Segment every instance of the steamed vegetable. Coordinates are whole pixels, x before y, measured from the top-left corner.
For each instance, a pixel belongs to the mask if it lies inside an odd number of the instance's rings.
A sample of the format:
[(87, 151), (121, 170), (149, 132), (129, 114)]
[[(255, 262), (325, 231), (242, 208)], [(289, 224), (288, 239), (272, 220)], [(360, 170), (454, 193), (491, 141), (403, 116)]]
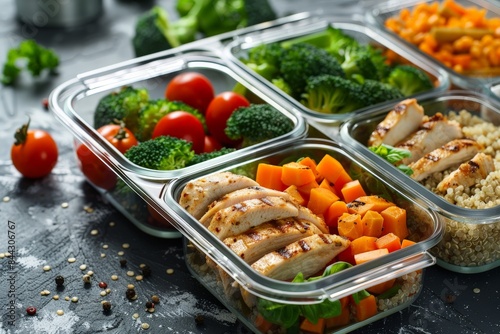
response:
[(3, 67), (1, 82), (5, 85), (13, 85), (23, 69), (27, 70), (33, 77), (38, 77), (46, 70), (52, 73), (56, 70), (59, 64), (59, 57), (53, 50), (43, 47), (34, 40), (29, 39), (21, 42), (17, 48), (10, 49), (7, 54), (7, 59)]

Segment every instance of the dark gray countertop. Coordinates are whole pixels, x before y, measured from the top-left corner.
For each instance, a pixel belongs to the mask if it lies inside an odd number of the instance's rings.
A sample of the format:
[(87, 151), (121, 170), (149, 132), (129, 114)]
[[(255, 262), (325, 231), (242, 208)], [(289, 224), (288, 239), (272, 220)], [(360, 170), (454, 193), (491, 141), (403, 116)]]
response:
[[(57, 51), (62, 61), (57, 76), (49, 80), (23, 81), (15, 88), (0, 87), (0, 198), (5, 198), (0, 203), (0, 256), (7, 252), (8, 223), (15, 225), (16, 262), (9, 264), (9, 258), (0, 257), (0, 333), (120, 333), (141, 332), (141, 322), (149, 323), (151, 333), (249, 333), (248, 329), (199, 283), (190, 274), (185, 266), (181, 239), (159, 239), (141, 232), (99, 195), (85, 180), (78, 168), (73, 155), (72, 136), (42, 105), (42, 100), (58, 85), (80, 73), (132, 58), (131, 39), (135, 17), (152, 2), (105, 1), (105, 16), (98, 21), (78, 29), (64, 30), (31, 30), (16, 21), (13, 1), (0, 0), (0, 63), (4, 62), (7, 50), (26, 38), (34, 38)], [(435, 266), (425, 270), (424, 288), (416, 302), (407, 308), (354, 332), (356, 333), (454, 333), (500, 333), (500, 268), (479, 274), (458, 274)], [(59, 145), (60, 158), (51, 175), (39, 180), (22, 179), (10, 162), (10, 147), (14, 130), (27, 120), (26, 114), (31, 116), (32, 126), (50, 131)], [(325, 5), (326, 1), (274, 1), (281, 14), (304, 10), (311, 6)], [(152, 276), (139, 283), (125, 274), (129, 269), (137, 274), (142, 263), (151, 266)], [(162, 299), (154, 314), (145, 313), (144, 303), (154, 293)], [(136, 284), (138, 300), (131, 302), (125, 298), (125, 290), (128, 283)], [(106, 281), (112, 292), (106, 297), (100, 297), (99, 281)], [(103, 314), (100, 301), (104, 299), (111, 300), (113, 307), (111, 314)], [(85, 287), (81, 276), (89, 270), (94, 272), (93, 284)], [(58, 289), (53, 281), (56, 275), (63, 275), (66, 281), (64, 288)], [(26, 316), (25, 308), (33, 305), (39, 310), (35, 317)], [(120, 267), (119, 258), (128, 259), (126, 268)], [(77, 303), (64, 300), (66, 296), (79, 298)], [(204, 320), (202, 324), (197, 324), (194, 318), (200, 314)], [(157, 2), (167, 7), (174, 1), (166, 0)], [(50, 296), (41, 296), (40, 291), (50, 290)], [(55, 315), (58, 309), (64, 310), (64, 316)], [(52, 266), (50, 271), (43, 272), (44, 265)], [(53, 294), (58, 294), (61, 300), (52, 300)], [(120, 278), (116, 282), (110, 278), (115, 274)], [(69, 257), (74, 257), (77, 262), (69, 263)], [(83, 264), (88, 267), (83, 271), (78, 268)], [(174, 269), (173, 274), (167, 274), (166, 269)], [(91, 230), (98, 230), (98, 235), (92, 235)], [(138, 319), (133, 318), (134, 313), (140, 314)]]

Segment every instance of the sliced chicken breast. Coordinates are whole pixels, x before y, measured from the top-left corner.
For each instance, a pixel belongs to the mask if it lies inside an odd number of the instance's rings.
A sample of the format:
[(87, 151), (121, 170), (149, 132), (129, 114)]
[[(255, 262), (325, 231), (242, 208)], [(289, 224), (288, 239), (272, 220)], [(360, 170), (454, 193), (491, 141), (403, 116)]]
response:
[(241, 189), (226, 194), (217, 200), (213, 202), (208, 206), (208, 211), (199, 219), (203, 226), (208, 226), (216, 212), (220, 210), (241, 202), (251, 199), (256, 199), (268, 196), (277, 196), (285, 198), (287, 200), (292, 201), (291, 197), (288, 193), (280, 191), (259, 186), (253, 186)]
[(471, 139), (457, 139), (449, 142), (425, 155), (417, 161), (408, 166), (414, 171), (411, 176), (415, 181), (420, 181), (426, 178), (430, 175), (437, 172), (443, 171), (453, 166), (461, 163), (472, 158), (482, 149), (482, 145)]
[(321, 233), (321, 231), (312, 223), (292, 217), (268, 222), (252, 228), (241, 234), (224, 239), (224, 243), (243, 259), (247, 263), (251, 264), (266, 254), (310, 235)]
[(461, 185), (467, 188), (472, 186), (478, 182), (478, 180), (485, 179), (489, 173), (495, 170), (494, 162), (491, 156), (481, 152), (478, 153), (470, 160), (461, 164), (458, 169), (451, 173), (440, 182), (436, 188), (437, 191), (444, 192), (449, 188), (455, 188)]
[(350, 244), (349, 240), (336, 235), (324, 234), (315, 234), (290, 244), (285, 247), (267, 254), (251, 265), (257, 271), (263, 275), (280, 280), (291, 280), (295, 277), (297, 273), (302, 272), (306, 278), (317, 273), (321, 270), (338, 254), (347, 248)]
[(308, 208), (303, 206), (299, 206), (299, 212), (297, 218), (310, 222), (316, 226), (322, 233), (329, 233), (329, 229), (324, 220), (324, 219), (314, 213)]
[(416, 161), (431, 151), (444, 145), (452, 140), (464, 137), (462, 130), (458, 122), (448, 120), (445, 116), (440, 113), (437, 113), (422, 124), (416, 132), (402, 142), (397, 144), (396, 147), (409, 150), (411, 152), (411, 156), (402, 160), (401, 163), (405, 164), (409, 164)]
[(214, 173), (202, 178), (197, 179), (191, 182), (188, 182), (182, 192), (179, 200), (179, 204), (198, 220), (205, 214), (208, 209), (208, 205), (226, 194), (236, 190), (253, 186), (258, 186), (258, 183), (250, 178), (229, 172), (221, 172), (219, 173)]
[(404, 139), (417, 130), (422, 122), (424, 111), (422, 107), (417, 103), (416, 99), (407, 99), (397, 104), (387, 115), (383, 121), (377, 125), (376, 129), (372, 133), (368, 142), (368, 146), (378, 146), (382, 144), (393, 146)]
[(223, 240), (228, 237), (240, 234), (251, 228), (259, 225), (268, 221), (291, 217), (297, 217), (299, 213), (298, 207), (295, 203), (288, 201), (282, 197), (274, 196), (268, 196), (261, 198), (247, 200), (218, 211), (214, 216), (209, 224), (208, 229), (220, 239)]

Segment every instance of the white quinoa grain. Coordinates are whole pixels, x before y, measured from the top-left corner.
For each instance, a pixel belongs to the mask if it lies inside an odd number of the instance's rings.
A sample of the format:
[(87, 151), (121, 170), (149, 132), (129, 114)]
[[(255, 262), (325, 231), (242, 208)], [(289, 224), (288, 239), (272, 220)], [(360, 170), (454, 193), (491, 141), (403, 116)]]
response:
[(172, 269), (170, 268), (166, 270), (166, 273), (170, 275), (174, 273), (174, 269)]
[(127, 249), (131, 246), (130, 245), (129, 243), (124, 243), (123, 245), (122, 243), (122, 248)]
[(124, 252), (123, 251), (119, 251), (117, 254), (117, 255), (122, 256), (124, 255)]
[(127, 276), (131, 277), (135, 275), (133, 271), (127, 271), (126, 275), (127, 273)]
[(128, 284), (127, 287), (127, 289), (135, 289), (135, 286), (132, 284)]
[(39, 293), (41, 294), (39, 295), (46, 296), (50, 295), (50, 291), (48, 290), (43, 290)]
[(133, 319), (138, 319), (139, 318), (139, 314), (138, 313), (134, 313), (132, 316)]
[(76, 297), (72, 297), (71, 300), (73, 303), (77, 303), (79, 299), (79, 298), (75, 296)]
[(105, 244), (101, 247), (104, 249), (108, 249), (110, 247), (106, 244)]
[(92, 276), (94, 275), (94, 272), (93, 271), (89, 271), (88, 270), (87, 275)]
[(87, 269), (87, 265), (83, 264), (79, 266), (79, 269), (83, 271)]
[(59, 300), (59, 295), (54, 295), (52, 298), (55, 300)]
[(64, 315), (64, 311), (60, 309), (56, 311), (56, 314), (60, 316)]
[(111, 279), (114, 281), (118, 280), (118, 276), (117, 275), (113, 275), (112, 274)]
[(106, 291), (101, 291), (100, 294), (102, 296), (106, 296), (107, 295)]
[(44, 267), (43, 265), (43, 270), (46, 271), (50, 271), (51, 270), (51, 266), (47, 265), (45, 265)]
[(10, 201), (10, 197), (8, 196), (4, 196), (3, 198), (3, 202), (9, 202)]
[(143, 280), (143, 276), (142, 275), (138, 275), (135, 277), (136, 281), (142, 281)]
[(70, 263), (74, 263), (76, 260), (76, 258), (72, 257), (70, 257), (70, 259), (69, 257), (67, 261)]
[(109, 225), (111, 227), (113, 227), (117, 224), (114, 222), (110, 222)]
[(147, 323), (142, 323), (141, 326), (142, 329), (145, 330), (149, 329), (150, 327), (151, 326)]
[(64, 201), (61, 205), (62, 208), (68, 208), (69, 207), (69, 203), (65, 202)]
[(95, 236), (99, 234), (99, 231), (96, 229), (92, 229), (94, 230), (91, 230), (90, 234), (93, 236)]

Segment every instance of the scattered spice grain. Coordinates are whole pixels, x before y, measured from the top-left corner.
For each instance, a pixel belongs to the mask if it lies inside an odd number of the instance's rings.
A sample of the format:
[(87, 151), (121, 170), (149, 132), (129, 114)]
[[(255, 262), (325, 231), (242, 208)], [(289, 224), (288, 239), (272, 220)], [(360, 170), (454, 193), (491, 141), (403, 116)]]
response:
[(104, 301), (102, 304), (103, 311), (105, 312), (109, 312), (111, 310), (111, 306), (112, 306), (110, 302), (108, 301)]
[(59, 275), (55, 277), (55, 282), (57, 286), (62, 286), (64, 285), (64, 281), (65, 281), (63, 276)]
[(70, 263), (74, 263), (76, 260), (77, 259), (73, 257), (69, 257), (71, 258), (68, 258), (68, 262)]
[(64, 201), (61, 205), (62, 208), (68, 208), (69, 207), (69, 203), (65, 202)]
[(28, 315), (32, 316), (36, 315), (37, 309), (35, 307), (31, 306), (30, 306), (26, 308), (26, 311)]
[(50, 271), (51, 270), (51, 266), (47, 265), (45, 265), (44, 267), (43, 265), (43, 270), (46, 271)]
[(151, 301), (156, 304), (160, 302), (160, 300), (158, 296), (156, 295), (154, 295), (151, 297)]
[(141, 326), (142, 329), (145, 330), (149, 329), (150, 327), (151, 326), (147, 323), (142, 323)]
[(60, 309), (56, 311), (56, 314), (60, 316), (64, 315), (64, 311)]
[(174, 273), (174, 269), (172, 269), (170, 268), (166, 270), (166, 273), (170, 275)]

